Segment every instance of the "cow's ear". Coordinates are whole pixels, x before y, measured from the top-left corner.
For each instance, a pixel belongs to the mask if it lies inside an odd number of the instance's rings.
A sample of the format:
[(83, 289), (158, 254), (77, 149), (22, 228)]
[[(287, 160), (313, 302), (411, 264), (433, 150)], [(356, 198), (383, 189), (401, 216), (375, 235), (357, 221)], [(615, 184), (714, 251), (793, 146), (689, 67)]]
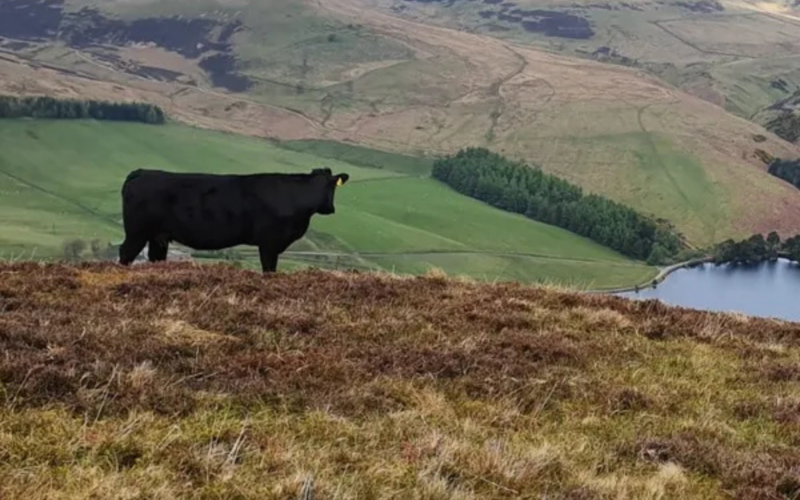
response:
[(337, 177), (336, 184), (337, 186), (341, 186), (349, 180), (349, 175), (345, 173), (335, 176)]

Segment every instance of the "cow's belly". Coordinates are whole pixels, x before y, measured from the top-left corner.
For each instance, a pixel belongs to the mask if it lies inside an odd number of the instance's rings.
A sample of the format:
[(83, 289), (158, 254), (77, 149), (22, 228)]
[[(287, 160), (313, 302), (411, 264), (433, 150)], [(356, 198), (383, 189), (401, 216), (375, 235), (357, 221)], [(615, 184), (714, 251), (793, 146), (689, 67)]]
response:
[(217, 250), (244, 244), (252, 244), (249, 224), (241, 217), (222, 217), (218, 214), (211, 216), (201, 217), (179, 212), (172, 214), (164, 229), (170, 239), (186, 246), (199, 250)]
[(167, 231), (170, 239), (186, 246), (200, 250), (217, 250), (243, 244), (251, 244), (250, 238), (244, 232), (233, 229), (216, 226), (203, 227), (197, 226), (189, 230), (183, 227), (177, 228), (172, 228)]
[(170, 234), (169, 237), (170, 240), (196, 250), (220, 250), (243, 244), (247, 243), (239, 239), (212, 237), (205, 237), (201, 238), (191, 235), (174, 235)]

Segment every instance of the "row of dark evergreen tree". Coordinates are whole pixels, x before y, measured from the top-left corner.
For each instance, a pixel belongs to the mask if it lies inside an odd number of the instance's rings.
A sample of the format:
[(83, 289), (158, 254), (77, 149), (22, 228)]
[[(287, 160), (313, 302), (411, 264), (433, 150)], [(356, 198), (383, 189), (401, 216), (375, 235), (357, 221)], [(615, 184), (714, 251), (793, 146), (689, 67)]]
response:
[(769, 260), (775, 260), (782, 256), (796, 262), (800, 262), (800, 234), (783, 241), (776, 232), (771, 232), (765, 237), (761, 234), (755, 234), (745, 240), (737, 241), (730, 239), (718, 244), (713, 250), (713, 259), (716, 264), (728, 263), (733, 264), (754, 264)]
[(784, 241), (781, 246), (782, 250), (783, 256), (796, 263), (800, 263), (800, 235), (796, 235)]
[(583, 193), (581, 188), (566, 181), (521, 163), (514, 162), (484, 148), (465, 148), (455, 154), (438, 159), (433, 166), (432, 177), (447, 184), (460, 193), (488, 203), (500, 209), (525, 215), (529, 218), (566, 229), (577, 234), (584, 236), (634, 259), (645, 260), (652, 264), (666, 263), (681, 250), (683, 246), (679, 237), (671, 229), (648, 218), (626, 206), (599, 195)]
[(793, 160), (775, 159), (770, 164), (767, 171), (772, 175), (782, 179), (794, 185), (795, 187), (800, 188), (800, 160)]
[(55, 119), (90, 119), (116, 121), (139, 122), (150, 124), (165, 124), (165, 114), (161, 108), (153, 104), (134, 102), (124, 103), (89, 100), (58, 99), (50, 97), (30, 96), (23, 97), (10, 96), (0, 96), (0, 118), (32, 118)]

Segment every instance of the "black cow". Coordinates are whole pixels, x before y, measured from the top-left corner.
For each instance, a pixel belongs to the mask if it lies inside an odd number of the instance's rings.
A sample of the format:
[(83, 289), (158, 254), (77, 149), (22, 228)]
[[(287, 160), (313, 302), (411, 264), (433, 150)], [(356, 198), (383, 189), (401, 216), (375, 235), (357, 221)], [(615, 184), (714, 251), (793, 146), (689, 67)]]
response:
[(158, 170), (138, 169), (128, 175), (122, 186), (122, 209), (125, 239), (119, 250), (119, 263), (129, 265), (147, 245), (149, 262), (166, 260), (169, 242), (174, 241), (197, 250), (217, 250), (243, 244), (258, 246), (262, 272), (275, 272), (279, 254), (304, 235), (314, 214), (329, 215), (335, 213), (334, 202), (335, 189), (348, 181), (349, 175), (345, 173), (333, 175), (329, 168), (316, 168), (309, 174), (281, 174), (275, 173), (244, 175), (177, 173)]

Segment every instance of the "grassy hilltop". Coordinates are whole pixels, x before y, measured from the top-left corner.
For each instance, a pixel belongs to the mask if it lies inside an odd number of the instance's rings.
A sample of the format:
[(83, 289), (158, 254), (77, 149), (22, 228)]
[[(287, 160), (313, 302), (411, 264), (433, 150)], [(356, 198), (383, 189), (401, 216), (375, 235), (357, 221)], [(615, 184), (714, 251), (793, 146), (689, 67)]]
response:
[(582, 296), (516, 285), (475, 285), (432, 276), (404, 279), (378, 275), (305, 271), (268, 277), (228, 267), (167, 263), (123, 269), (112, 264), (48, 265), (24, 263), (0, 265), (0, 406), (0, 496), (7, 498), (228, 498), (297, 499), (313, 488), (313, 498), (499, 499), (508, 497), (575, 499), (789, 499), (800, 493), (800, 454), (797, 450), (800, 328), (795, 324), (686, 310), (604, 296)]
[[(529, 40), (480, 31), (466, 16), (479, 2), (456, 2), (450, 7), (402, 2), (400, 12), (381, 0), (273, 1), (121, 1), (67, 0), (62, 7), (49, 0), (34, 4), (20, 0), (6, 0), (1, 6), (0, 92), (77, 96), (102, 99), (131, 98), (158, 104), (176, 119), (199, 126), (283, 139), (330, 139), (401, 152), (451, 152), (467, 146), (486, 146), (507, 156), (535, 163), (588, 189), (611, 197), (646, 213), (669, 219), (698, 246), (776, 229), (788, 235), (800, 231), (800, 191), (768, 174), (757, 149), (781, 158), (800, 157), (800, 149), (755, 124), (674, 85), (659, 80), (638, 69), (545, 52)], [(660, 53), (682, 55), (661, 22), (635, 24), (672, 41)], [(625, 46), (654, 51), (663, 40), (625, 34)], [(444, 19), (446, 28), (421, 23), (421, 12)], [(712, 29), (704, 25), (693, 33), (745, 33), (735, 29)], [(445, 14), (463, 9), (458, 30)], [(659, 7), (659, 16), (675, 11), (675, 7)], [(567, 39), (544, 37), (553, 43), (571, 44)], [(606, 23), (621, 11), (604, 11)], [(792, 47), (781, 37), (772, 45)], [(732, 77), (730, 84), (738, 89), (742, 80)], [(37, 14), (41, 23), (28, 22)], [(532, 8), (523, 1), (516, 8)], [(598, 48), (588, 41), (587, 50)]]
[[(0, 252), (7, 258), (64, 257), (63, 243), (74, 238), (116, 243), (122, 242), (120, 188), (125, 177), (133, 168), (146, 167), (183, 171), (250, 173), (255, 172), (308, 172), (316, 166), (327, 165), (335, 172), (349, 172), (352, 181), (336, 193), (337, 214), (329, 217), (315, 216), (306, 237), (294, 244), (279, 261), (279, 270), (311, 265), (387, 270), (402, 273), (423, 273), (433, 265), (453, 275), (467, 275), (484, 280), (548, 281), (580, 287), (617, 287), (643, 283), (654, 276), (657, 269), (626, 258), (612, 250), (564, 230), (492, 208), (458, 193), (431, 178), (429, 161), (327, 143), (301, 141), (275, 145), (262, 140), (171, 125), (157, 126), (86, 121), (0, 120)], [(249, 266), (257, 266), (257, 253), (253, 247), (235, 249)]]

